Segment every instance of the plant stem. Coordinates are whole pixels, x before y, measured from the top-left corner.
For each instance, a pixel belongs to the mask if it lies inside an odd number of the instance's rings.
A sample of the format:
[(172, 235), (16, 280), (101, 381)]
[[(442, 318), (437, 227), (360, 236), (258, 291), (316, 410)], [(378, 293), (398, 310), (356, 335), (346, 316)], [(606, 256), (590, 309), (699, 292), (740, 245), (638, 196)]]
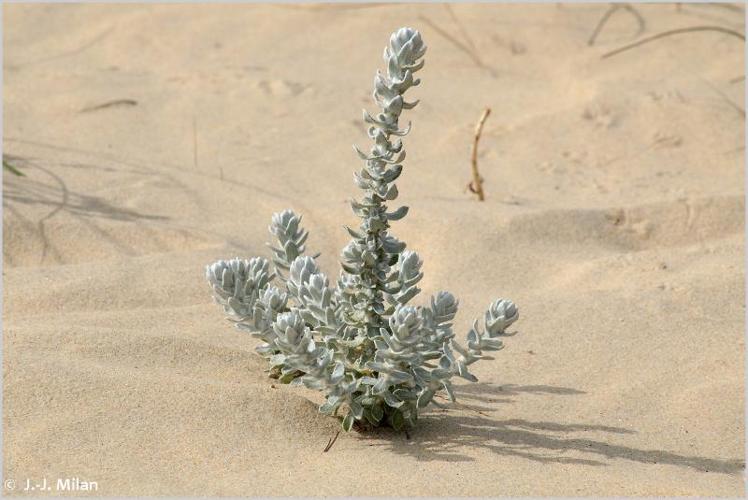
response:
[(659, 33), (606, 53), (601, 56), (602, 59), (608, 58), (612, 56), (637, 47), (659, 39), (674, 35), (692, 32), (709, 31), (719, 32), (733, 36), (745, 42), (745, 35), (735, 30), (718, 26), (694, 26), (692, 27), (680, 28)]
[(486, 108), (483, 112), (476, 126), (471, 156), (472, 172), (473, 179), (471, 185), (471, 191), (477, 194), (480, 201), (485, 201), (484, 192), (482, 186), (482, 179), (479, 173), (477, 162), (477, 148), (484, 124), (491, 111), (491, 108)]
[(12, 173), (18, 176), (25, 176), (25, 174), (23, 173), (4, 159), (3, 158), (2, 164), (3, 162), (3, 168), (8, 170)]

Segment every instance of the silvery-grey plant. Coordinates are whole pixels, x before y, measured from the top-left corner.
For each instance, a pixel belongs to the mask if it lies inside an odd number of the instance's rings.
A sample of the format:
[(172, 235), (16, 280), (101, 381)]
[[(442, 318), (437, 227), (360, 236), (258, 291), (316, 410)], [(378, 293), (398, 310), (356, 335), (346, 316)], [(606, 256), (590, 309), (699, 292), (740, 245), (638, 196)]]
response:
[(368, 153), (355, 149), (365, 165), (354, 177), (364, 196), (351, 203), (354, 213), (362, 220), (357, 230), (346, 228), (352, 238), (342, 251), (342, 270), (335, 285), (319, 270), (314, 256), (304, 255), (308, 232), (301, 227), (301, 217), (289, 210), (274, 214), (269, 229), (274, 238), (272, 263), (264, 258), (221, 260), (207, 266), (206, 275), (216, 300), (238, 328), (261, 340), (257, 351), (268, 359), (271, 375), (282, 381), (324, 391), (326, 398), (319, 411), (339, 417), (346, 432), (355, 424), (362, 429), (387, 424), (398, 430), (415, 423), (418, 413), (442, 390), (454, 402), (451, 380), (455, 375), (476, 382), (467, 367), (485, 357), (484, 352), (500, 350), (507, 329), (518, 317), (518, 310), (510, 300), (496, 299), (484, 314), (482, 326), (477, 319), (467, 334), (466, 347), (457, 342), (451, 326), (459, 303), (450, 292), (438, 292), (424, 307), (409, 304), (420, 291), (417, 285), (422, 277), (420, 257), (390, 233), (390, 223), (406, 216), (407, 206), (389, 212), (386, 203), (399, 195), (394, 181), (400, 176), (405, 155), (400, 137), (406, 135), (411, 127), (399, 128), (401, 111), (415, 107), (417, 102), (404, 101), (403, 94), (421, 82), (412, 76), (423, 67), (426, 48), (418, 31), (403, 27), (392, 34), (384, 51), (387, 73), (376, 72), (373, 97), (381, 111), (375, 117), (364, 111), (363, 118), (373, 145)]

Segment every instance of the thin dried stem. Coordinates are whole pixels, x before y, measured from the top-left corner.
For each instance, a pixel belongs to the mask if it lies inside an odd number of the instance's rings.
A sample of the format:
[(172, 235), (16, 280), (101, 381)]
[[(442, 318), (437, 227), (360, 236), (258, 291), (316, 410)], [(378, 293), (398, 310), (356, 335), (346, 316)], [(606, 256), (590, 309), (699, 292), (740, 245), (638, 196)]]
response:
[(340, 433), (339, 429), (334, 436), (334, 437), (329, 439), (328, 443), (323, 452), (328, 452), (336, 441)]
[(608, 58), (612, 56), (629, 50), (662, 38), (674, 35), (692, 32), (711, 31), (719, 32), (733, 36), (745, 42), (745, 35), (735, 30), (718, 26), (694, 26), (692, 27), (680, 28), (659, 33), (606, 53), (601, 56), (602, 59)]
[(638, 11), (632, 6), (628, 4), (611, 4), (607, 11), (603, 15), (596, 26), (587, 42), (588, 46), (593, 46), (598, 36), (609, 19), (617, 10), (622, 8), (632, 14), (636, 18), (638, 25), (638, 30), (635, 36), (638, 36), (645, 31), (646, 24), (644, 19)]
[(491, 111), (491, 108), (485, 108), (476, 126), (471, 156), (472, 174), (473, 179), (469, 186), (470, 190), (477, 195), (480, 201), (484, 201), (485, 197), (482, 185), (482, 178), (479, 173), (477, 162), (477, 148), (484, 124)]
[[(471, 39), (468, 36), (466, 42), (462, 42), (446, 30), (442, 28), (425, 16), (421, 16), (418, 18), (427, 24), (439, 34), (454, 44), (459, 49), (465, 53), (474, 63), (478, 67), (486, 70), (493, 76), (495, 76), (495, 71), (484, 63), (480, 57)], [(454, 13), (450, 10), (450, 14), (454, 17)], [(455, 22), (459, 25), (459, 21)]]
[(5, 156), (3, 156), (2, 163), (3, 164), (3, 168), (18, 176), (24, 176), (26, 175), (19, 170), (15, 167), (15, 166), (11, 164)]
[(130, 107), (139, 105), (137, 100), (131, 99), (118, 99), (109, 101), (96, 105), (82, 108), (79, 112), (82, 113), (86, 113), (99, 110), (115, 107)]

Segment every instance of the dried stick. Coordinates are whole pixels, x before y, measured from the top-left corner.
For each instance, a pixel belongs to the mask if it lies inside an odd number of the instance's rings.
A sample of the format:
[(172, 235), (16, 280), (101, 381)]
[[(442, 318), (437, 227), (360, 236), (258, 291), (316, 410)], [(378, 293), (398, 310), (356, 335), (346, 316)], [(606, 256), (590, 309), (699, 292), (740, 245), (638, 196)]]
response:
[(19, 170), (6, 159), (6, 157), (3, 157), (2, 162), (3, 168), (18, 176), (24, 176), (26, 175)]
[[(474, 63), (478, 67), (486, 70), (493, 74), (494, 74), (494, 70), (483, 62), (475, 50), (472, 49), (445, 30), (440, 27), (428, 18), (419, 15), (419, 19), (427, 24), (439, 34), (454, 44), (458, 48), (464, 52)], [(473, 46), (471, 39), (467, 39), (467, 43)]]
[(588, 40), (587, 45), (592, 46), (603, 27), (611, 16), (615, 12), (619, 9), (620, 5), (618, 4), (611, 4), (599, 21)]
[(745, 42), (745, 36), (741, 33), (731, 29), (718, 26), (692, 26), (694, 27), (681, 28), (662, 32), (606, 53), (601, 56), (601, 60), (623, 52), (659, 39), (673, 35), (691, 32), (710, 31), (715, 31), (731, 35)]
[(472, 147), (471, 161), (472, 167), (472, 174), (473, 178), (469, 186), (470, 191), (478, 195), (479, 201), (485, 201), (484, 192), (482, 186), (482, 182), (483, 180), (479, 173), (477, 162), (477, 148), (484, 124), (491, 111), (491, 108), (486, 108), (483, 112), (476, 126), (475, 131), (474, 139)]
[(607, 11), (603, 15), (596, 26), (587, 42), (588, 46), (593, 46), (602, 29), (612, 15), (620, 8), (622, 8), (630, 13), (636, 18), (638, 25), (638, 30), (635, 36), (639, 36), (644, 31), (646, 26), (644, 18), (641, 15), (635, 8), (628, 4), (611, 4)]
[(101, 104), (96, 105), (82, 108), (79, 112), (84, 113), (115, 107), (127, 106), (128, 107), (137, 106), (138, 102), (132, 99), (118, 99), (116, 100), (108, 101)]
[(644, 18), (641, 14), (633, 5), (629, 4), (624, 4), (623, 8), (632, 14), (636, 18), (638, 25), (638, 30), (636, 36), (638, 36), (644, 32), (646, 28), (646, 23)]
[(323, 451), (324, 452), (328, 452), (331, 448), (337, 439), (340, 433), (340, 431), (338, 430), (333, 438), (330, 438), (327, 445)]

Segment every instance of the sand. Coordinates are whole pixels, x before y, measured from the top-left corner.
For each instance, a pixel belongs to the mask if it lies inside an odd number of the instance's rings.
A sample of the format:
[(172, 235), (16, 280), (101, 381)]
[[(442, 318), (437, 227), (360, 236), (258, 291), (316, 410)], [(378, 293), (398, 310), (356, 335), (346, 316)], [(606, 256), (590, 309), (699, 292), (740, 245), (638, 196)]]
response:
[[(742, 7), (709, 5), (637, 5), (644, 31), (630, 11), (616, 11), (590, 47), (588, 39), (608, 5), (158, 5), (5, 5), (4, 10), (4, 155), (27, 176), (3, 175), (4, 478), (16, 480), (16, 488), (65, 477), (97, 482), (97, 495), (744, 495), (744, 181), (743, 44), (727, 34), (703, 32), (668, 38), (601, 60), (604, 53), (662, 30), (706, 24), (744, 30)], [(371, 86), (388, 34), (402, 24), (418, 28), (429, 46), (422, 84), (409, 94), (423, 103), (403, 118), (414, 122), (399, 192), (412, 212), (393, 231), (425, 260), (420, 304), (439, 289), (451, 290), (462, 301), (455, 325), (461, 336), (495, 296), (511, 297), (521, 307), (516, 333), (494, 360), (476, 364), (477, 385), (458, 384), (459, 406), (426, 411), (410, 439), (385, 430), (368, 435), (342, 434), (327, 454), (322, 451), (339, 424), (317, 413), (319, 393), (280, 385), (267, 378), (253, 339), (233, 330), (211, 300), (203, 266), (217, 258), (264, 255), (270, 215), (289, 206), (302, 213), (323, 270), (336, 277), (339, 251), (348, 240), (342, 226), (357, 224), (345, 201), (358, 194), (351, 175), (360, 165), (350, 145), (368, 146), (359, 108), (372, 109)], [(493, 108), (481, 138), (479, 159), (487, 200), (481, 204), (466, 189), (473, 129), (485, 105)]]

